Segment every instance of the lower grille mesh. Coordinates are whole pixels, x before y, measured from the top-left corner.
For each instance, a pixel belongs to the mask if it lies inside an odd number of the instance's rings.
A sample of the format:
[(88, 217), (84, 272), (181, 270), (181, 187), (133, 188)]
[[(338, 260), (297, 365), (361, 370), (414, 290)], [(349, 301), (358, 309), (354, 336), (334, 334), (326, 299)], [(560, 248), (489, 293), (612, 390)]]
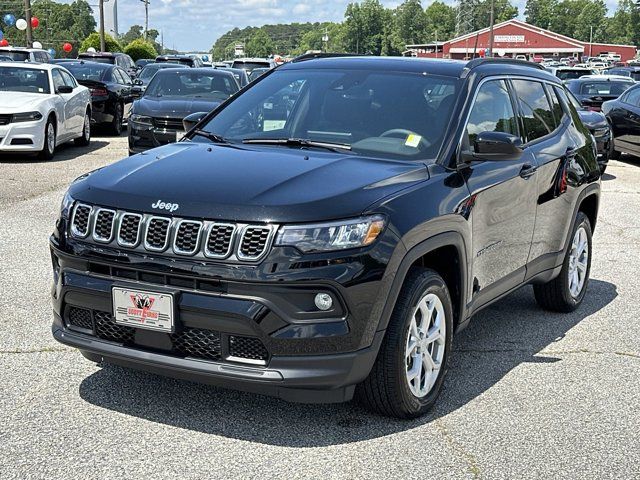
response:
[[(219, 332), (211, 330), (187, 327), (181, 331), (170, 335), (173, 347), (171, 354), (175, 356), (185, 356), (214, 361), (223, 361), (222, 347), (223, 339), (228, 340), (228, 353), (236, 363), (242, 359), (267, 363), (270, 354), (259, 338), (231, 335), (223, 337)], [(107, 312), (89, 310), (84, 308), (70, 307), (67, 312), (66, 322), (69, 327), (77, 327), (91, 331), (93, 335), (102, 339), (131, 345), (135, 345), (135, 328), (116, 324), (111, 314)]]

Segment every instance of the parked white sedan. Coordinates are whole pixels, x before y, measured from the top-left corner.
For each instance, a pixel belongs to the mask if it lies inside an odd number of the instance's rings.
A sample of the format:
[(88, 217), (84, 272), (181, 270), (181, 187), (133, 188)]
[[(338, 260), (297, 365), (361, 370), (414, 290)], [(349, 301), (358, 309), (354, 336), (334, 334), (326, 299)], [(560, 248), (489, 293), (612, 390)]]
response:
[(65, 69), (57, 65), (32, 63), (2, 62), (0, 66), (0, 152), (38, 152), (43, 160), (53, 158), (57, 146), (72, 139), (79, 145), (88, 145), (90, 141), (91, 95), (87, 88), (78, 84), (71, 74)]

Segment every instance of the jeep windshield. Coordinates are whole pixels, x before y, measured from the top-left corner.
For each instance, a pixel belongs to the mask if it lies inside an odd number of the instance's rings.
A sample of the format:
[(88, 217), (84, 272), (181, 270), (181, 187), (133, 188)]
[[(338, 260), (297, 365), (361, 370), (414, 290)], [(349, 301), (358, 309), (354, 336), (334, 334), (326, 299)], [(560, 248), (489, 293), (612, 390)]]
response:
[[(278, 70), (257, 83), (224, 107), (202, 128), (232, 143), (261, 144), (277, 148), (319, 148), (333, 145), (356, 154), (398, 159), (416, 159), (434, 158), (440, 149), (451, 115), (459, 86), (459, 79), (420, 73), (364, 70), (305, 69)], [(209, 142), (205, 136), (193, 137), (196, 142)]]

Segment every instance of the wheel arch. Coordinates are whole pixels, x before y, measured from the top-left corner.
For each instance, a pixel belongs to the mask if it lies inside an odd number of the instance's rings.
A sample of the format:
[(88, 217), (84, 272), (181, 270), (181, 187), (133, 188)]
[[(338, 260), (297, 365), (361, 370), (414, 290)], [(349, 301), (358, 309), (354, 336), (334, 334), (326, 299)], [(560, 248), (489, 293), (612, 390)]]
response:
[(442, 276), (449, 290), (452, 300), (454, 315), (454, 328), (464, 323), (466, 319), (466, 297), (468, 278), (468, 265), (465, 242), (462, 234), (456, 231), (447, 231), (428, 238), (417, 244), (407, 252), (400, 263), (389, 291), (378, 325), (377, 331), (386, 329), (400, 292), (410, 269), (417, 266), (432, 269)]

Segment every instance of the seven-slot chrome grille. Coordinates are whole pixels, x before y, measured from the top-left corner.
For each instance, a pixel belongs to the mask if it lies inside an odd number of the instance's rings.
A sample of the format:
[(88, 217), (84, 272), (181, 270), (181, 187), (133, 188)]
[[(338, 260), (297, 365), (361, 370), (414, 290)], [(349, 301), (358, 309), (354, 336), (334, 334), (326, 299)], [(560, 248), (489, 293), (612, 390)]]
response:
[(73, 237), (105, 245), (111, 244), (136, 250), (160, 253), (167, 255), (224, 260), (232, 262), (257, 262), (267, 254), (277, 229), (274, 225), (259, 225), (212, 221), (204, 221), (181, 218), (173, 218), (118, 210), (78, 203), (74, 207), (71, 219), (70, 232)]

